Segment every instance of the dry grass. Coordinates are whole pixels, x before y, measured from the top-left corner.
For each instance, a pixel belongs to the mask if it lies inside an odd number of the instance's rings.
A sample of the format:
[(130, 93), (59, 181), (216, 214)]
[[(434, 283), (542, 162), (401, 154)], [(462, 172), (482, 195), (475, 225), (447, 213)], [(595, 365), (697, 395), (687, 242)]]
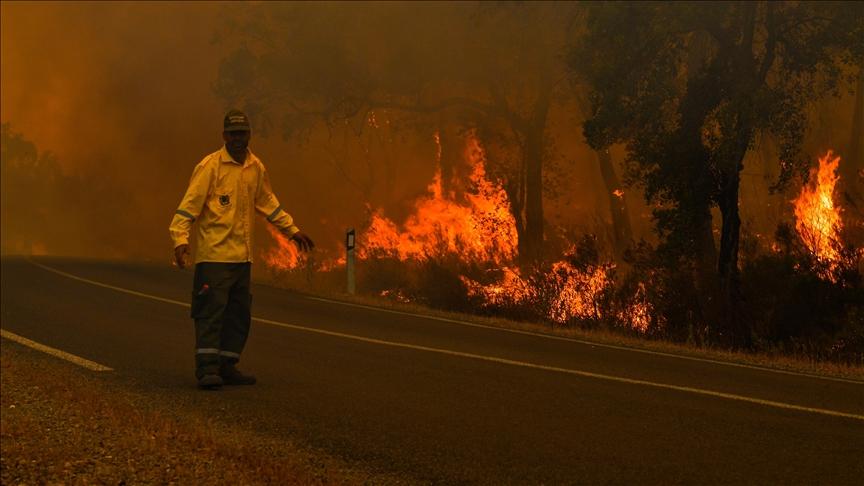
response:
[(695, 345), (661, 340), (651, 340), (619, 333), (604, 329), (589, 330), (558, 326), (541, 323), (515, 321), (502, 318), (444, 311), (410, 303), (401, 303), (381, 297), (365, 295), (350, 295), (336, 290), (332, 282), (316, 282), (303, 275), (287, 273), (278, 276), (266, 275), (260, 282), (276, 287), (293, 289), (313, 295), (337, 301), (464, 322), (498, 328), (565, 337), (591, 343), (615, 346), (760, 367), (800, 373), (864, 381), (864, 366), (851, 364), (817, 361), (805, 356), (797, 356), (780, 353), (748, 353), (715, 348), (699, 347)]
[(13, 484), (304, 484), (396, 483), (395, 479), (370, 475), (324, 455), (302, 450), (287, 441), (264, 438), (243, 430), (233, 430), (183, 411), (163, 410), (148, 397), (117, 389), (82, 369), (4, 342), (0, 359), (2, 383), (0, 435), (0, 484)]

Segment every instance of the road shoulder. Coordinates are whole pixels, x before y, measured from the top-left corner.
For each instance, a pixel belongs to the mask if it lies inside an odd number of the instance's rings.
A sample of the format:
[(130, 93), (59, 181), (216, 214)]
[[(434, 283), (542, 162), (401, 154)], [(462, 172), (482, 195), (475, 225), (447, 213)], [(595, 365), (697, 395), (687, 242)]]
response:
[(321, 453), (303, 450), (288, 440), (276, 440), (200, 417), (189, 411), (164, 409), (165, 405), (144, 394), (126, 390), (96, 376), (91, 372), (4, 340), (0, 349), (0, 378), (3, 392), (0, 396), (0, 484), (51, 484), (64, 483), (129, 484), (133, 483), (188, 484), (198, 483), (239, 484), (306, 484), (401, 483), (399, 479), (368, 473)]

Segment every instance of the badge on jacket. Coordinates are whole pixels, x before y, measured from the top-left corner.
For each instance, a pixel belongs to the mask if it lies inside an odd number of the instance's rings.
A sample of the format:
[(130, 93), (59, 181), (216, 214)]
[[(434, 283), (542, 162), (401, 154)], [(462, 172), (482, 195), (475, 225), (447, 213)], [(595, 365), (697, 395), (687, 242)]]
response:
[(230, 205), (230, 195), (219, 195), (219, 202), (221, 206), (226, 206)]

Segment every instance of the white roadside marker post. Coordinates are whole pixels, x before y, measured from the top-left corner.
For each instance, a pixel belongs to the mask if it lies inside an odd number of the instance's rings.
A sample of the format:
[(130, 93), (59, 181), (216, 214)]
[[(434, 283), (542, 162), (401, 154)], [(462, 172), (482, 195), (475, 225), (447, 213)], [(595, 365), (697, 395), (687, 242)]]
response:
[(354, 295), (355, 293), (354, 255), (355, 241), (355, 230), (351, 228), (347, 231), (346, 238), (346, 257), (347, 279), (347, 291), (349, 295)]

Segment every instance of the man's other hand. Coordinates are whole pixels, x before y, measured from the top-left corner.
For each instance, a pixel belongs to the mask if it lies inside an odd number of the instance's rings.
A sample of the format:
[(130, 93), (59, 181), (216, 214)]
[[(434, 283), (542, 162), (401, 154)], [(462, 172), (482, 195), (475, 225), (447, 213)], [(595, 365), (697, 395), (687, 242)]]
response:
[(174, 251), (175, 255), (175, 260), (178, 267), (182, 269), (187, 267), (190, 254), (189, 245), (187, 244), (183, 244), (176, 247)]
[(297, 246), (301, 251), (307, 252), (314, 248), (314, 244), (312, 240), (308, 236), (301, 232), (296, 232), (291, 238)]

